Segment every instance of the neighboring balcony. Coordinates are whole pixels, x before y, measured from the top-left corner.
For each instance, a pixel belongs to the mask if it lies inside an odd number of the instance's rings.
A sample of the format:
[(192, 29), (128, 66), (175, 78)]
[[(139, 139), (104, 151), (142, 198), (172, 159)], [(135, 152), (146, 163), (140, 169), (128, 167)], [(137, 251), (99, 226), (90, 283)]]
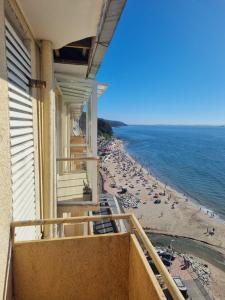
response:
[[(120, 215), (81, 217), (62, 219), (42, 220), (18, 222), (13, 222), (11, 226), (12, 240), (12, 271), (13, 293), (16, 300), (56, 299), (101, 300), (137, 300), (141, 299), (148, 300), (169, 299), (182, 300), (183, 298), (166, 268), (161, 261), (154, 248), (135, 217), (129, 213)], [(58, 235), (51, 239), (25, 241), (21, 242), (14, 240), (14, 234), (17, 229), (26, 226), (53, 226)], [(93, 235), (92, 223), (101, 220), (124, 220), (129, 232), (123, 232), (97, 235)], [(90, 230), (86, 236), (62, 237), (63, 227), (67, 224), (76, 224), (78, 223), (87, 223)], [(160, 274), (158, 279), (148, 263), (145, 254), (148, 252)], [(166, 299), (169, 292), (171, 297)]]
[(93, 206), (97, 206), (99, 201), (99, 158), (87, 156), (85, 154), (69, 158), (57, 158), (57, 196), (58, 216), (62, 217), (64, 212), (71, 212), (71, 216), (77, 215), (73, 213), (73, 208), (77, 206), (89, 207)]

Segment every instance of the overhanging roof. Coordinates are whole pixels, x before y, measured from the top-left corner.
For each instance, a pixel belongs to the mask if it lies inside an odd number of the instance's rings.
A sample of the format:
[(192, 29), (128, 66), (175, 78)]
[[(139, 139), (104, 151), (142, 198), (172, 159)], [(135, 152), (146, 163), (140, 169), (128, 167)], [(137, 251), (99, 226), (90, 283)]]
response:
[(54, 50), (60, 48), (69, 43), (97, 35), (98, 26), (104, 1), (102, 0), (30, 0), (16, 0), (25, 17), (33, 33), (35, 38), (42, 40), (48, 40), (52, 41)]
[[(86, 79), (77, 77), (70, 74), (55, 73), (57, 83), (61, 91), (63, 99), (64, 102), (70, 104), (70, 106), (72, 110), (76, 110), (77, 112), (81, 112), (83, 106), (89, 98), (90, 97), (93, 90), (94, 86), (96, 83), (96, 81), (92, 79)], [(99, 97), (104, 93), (107, 88), (107, 85), (102, 83), (97, 83), (97, 96)]]
[[(83, 66), (76, 65), (71, 65), (73, 70), (80, 76), (91, 78), (95, 78), (97, 72), (100, 66), (106, 51), (110, 43), (119, 20), (126, 2), (126, 0), (40, 0), (36, 1), (28, 0), (16, 0), (35, 38), (41, 40), (48, 40), (52, 41), (53, 49), (59, 49), (71, 43), (91, 37), (95, 39), (92, 45), (90, 56), (87, 64)], [(64, 72), (62, 64), (56, 64), (57, 72)]]
[(97, 33), (95, 45), (94, 45), (87, 72), (87, 78), (94, 78), (100, 66), (104, 56), (111, 41), (124, 8), (125, 4), (126, 4), (126, 0), (107, 0), (103, 9), (103, 10), (101, 23), (99, 27), (99, 32)]

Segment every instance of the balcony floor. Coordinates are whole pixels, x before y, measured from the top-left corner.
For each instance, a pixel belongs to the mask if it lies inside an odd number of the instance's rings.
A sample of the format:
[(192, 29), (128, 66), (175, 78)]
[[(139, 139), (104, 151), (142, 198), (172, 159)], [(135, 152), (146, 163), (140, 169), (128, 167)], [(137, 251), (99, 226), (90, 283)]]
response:
[(58, 175), (57, 178), (57, 199), (58, 201), (69, 200), (73, 200), (82, 201), (83, 199), (83, 192), (84, 182), (87, 183), (87, 175), (86, 171), (77, 171), (77, 172), (62, 174), (64, 175)]

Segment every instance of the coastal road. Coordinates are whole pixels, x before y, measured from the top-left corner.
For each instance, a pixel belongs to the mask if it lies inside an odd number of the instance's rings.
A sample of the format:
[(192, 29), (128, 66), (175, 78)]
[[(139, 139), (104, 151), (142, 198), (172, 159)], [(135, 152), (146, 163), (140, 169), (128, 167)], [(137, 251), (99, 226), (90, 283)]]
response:
[(179, 237), (175, 237), (171, 235), (167, 235), (155, 233), (147, 233), (147, 234), (150, 238), (152, 242), (155, 246), (167, 247), (171, 242), (171, 240), (175, 240), (173, 242), (173, 247), (176, 252), (191, 254), (204, 260), (218, 268), (222, 271), (225, 272), (225, 255), (214, 248), (204, 243), (187, 238)]

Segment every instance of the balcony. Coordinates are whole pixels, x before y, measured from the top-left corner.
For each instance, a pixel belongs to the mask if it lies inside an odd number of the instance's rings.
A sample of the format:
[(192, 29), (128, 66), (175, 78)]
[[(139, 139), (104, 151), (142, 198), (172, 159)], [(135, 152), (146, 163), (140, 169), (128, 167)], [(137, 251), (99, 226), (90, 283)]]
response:
[[(130, 214), (121, 214), (121, 215), (63, 218), (47, 220), (25, 221), (12, 222), (11, 228), (13, 249), (12, 269), (13, 271), (13, 290), (16, 300), (57, 299), (68, 299), (91, 300), (108, 299), (134, 300), (141, 299), (150, 300), (167, 299), (165, 295), (169, 292), (173, 300), (182, 300), (183, 298), (176, 286), (170, 275), (158, 256), (153, 246), (145, 234), (136, 218)], [(26, 241), (21, 242), (14, 240), (15, 232), (23, 226), (35, 227), (40, 226), (54, 226), (57, 233), (55, 237), (50, 239)], [(124, 220), (129, 228), (129, 232), (123, 232), (97, 235), (93, 235), (92, 227), (92, 223), (101, 220)], [(89, 230), (86, 236), (63, 237), (63, 229), (66, 224), (72, 225), (87, 223)], [(147, 261), (144, 254), (144, 250), (148, 252), (159, 272), (161, 279), (158, 281)]]
[(94, 207), (97, 207), (99, 199), (99, 186), (98, 182), (99, 172), (99, 157), (89, 157), (84, 155), (78, 157), (78, 156), (71, 158), (57, 158), (57, 198), (58, 216), (62, 217), (64, 213), (70, 213), (70, 216), (77, 216), (77, 207), (83, 207), (86, 211), (94, 209)]

